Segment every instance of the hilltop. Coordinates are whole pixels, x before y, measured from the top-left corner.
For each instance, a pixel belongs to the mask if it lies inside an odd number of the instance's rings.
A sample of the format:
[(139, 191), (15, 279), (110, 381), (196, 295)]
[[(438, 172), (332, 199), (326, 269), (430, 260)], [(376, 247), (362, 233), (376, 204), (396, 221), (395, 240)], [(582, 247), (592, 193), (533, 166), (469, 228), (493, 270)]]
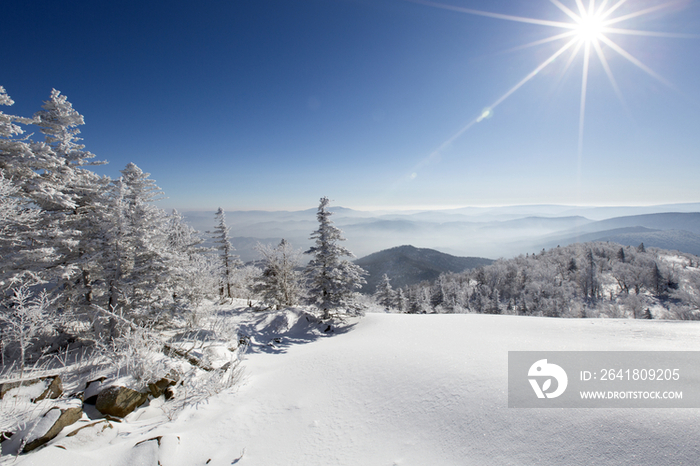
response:
[(426, 281), (431, 281), (437, 279), (441, 273), (452, 272), (457, 273), (491, 264), (493, 260), (476, 257), (460, 257), (425, 248), (417, 248), (409, 245), (405, 245), (373, 253), (354, 262), (368, 272), (367, 283), (361, 290), (367, 293), (373, 293), (383, 274), (387, 274), (394, 288), (404, 287)]

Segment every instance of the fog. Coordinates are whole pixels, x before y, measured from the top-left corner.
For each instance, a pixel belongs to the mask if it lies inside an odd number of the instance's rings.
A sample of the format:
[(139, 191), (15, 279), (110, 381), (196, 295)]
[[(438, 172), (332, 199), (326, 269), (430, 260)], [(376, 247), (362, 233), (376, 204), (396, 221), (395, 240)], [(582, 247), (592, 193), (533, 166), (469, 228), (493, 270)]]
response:
[[(467, 257), (506, 258), (581, 241), (601, 240), (660, 247), (696, 254), (700, 253), (700, 210), (700, 204), (676, 204), (668, 205), (637, 207), (583, 207), (550, 205), (497, 207), (405, 212), (369, 212), (331, 206), (333, 223), (342, 230), (347, 241), (343, 244), (359, 258), (381, 250), (408, 244), (422, 248), (429, 248), (454, 255)], [(258, 243), (278, 243), (283, 237), (296, 247), (305, 249), (312, 245), (309, 235), (317, 228), (316, 208), (299, 211), (235, 211), (226, 213), (227, 224), (231, 229), (232, 242), (242, 260), (249, 261), (260, 258), (253, 247)], [(191, 211), (183, 213), (191, 225), (203, 233), (214, 228), (214, 212)]]

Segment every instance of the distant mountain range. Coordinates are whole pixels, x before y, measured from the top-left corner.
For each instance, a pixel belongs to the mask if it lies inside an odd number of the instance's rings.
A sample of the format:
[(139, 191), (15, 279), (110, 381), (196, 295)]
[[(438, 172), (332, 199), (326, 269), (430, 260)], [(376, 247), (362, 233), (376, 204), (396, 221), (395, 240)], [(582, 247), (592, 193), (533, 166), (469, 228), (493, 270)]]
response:
[(450, 272), (459, 272), (491, 264), (493, 260), (474, 257), (459, 257), (439, 252), (435, 250), (404, 245), (374, 253), (355, 261), (356, 264), (360, 266), (368, 272), (366, 279), (367, 283), (360, 291), (373, 294), (385, 273), (389, 277), (393, 288), (399, 288), (429, 280), (435, 280), (441, 273)]
[[(487, 208), (475, 207), (446, 210), (375, 212), (360, 211), (334, 206), (330, 210), (335, 214), (330, 218), (344, 233), (347, 240), (343, 245), (360, 257), (403, 244), (412, 244), (417, 248), (432, 249), (455, 256), (470, 257), (506, 258), (582, 241), (612, 241), (635, 246), (642, 242), (646, 245), (696, 254), (700, 254), (700, 203), (639, 207), (583, 207), (548, 205), (491, 207)], [(315, 208), (292, 212), (244, 211), (226, 213), (234, 245), (244, 262), (260, 259), (253, 247), (257, 242), (277, 244), (283, 237), (295, 247), (306, 250), (312, 245), (310, 234), (318, 227)], [(211, 230), (214, 225), (214, 212), (185, 212), (185, 217), (199, 231)]]
[(664, 213), (613, 218), (587, 224), (576, 231), (572, 230), (553, 235), (541, 244), (541, 248), (547, 249), (559, 245), (563, 246), (578, 242), (601, 241), (608, 241), (636, 247), (641, 243), (648, 246), (700, 255), (700, 213)]

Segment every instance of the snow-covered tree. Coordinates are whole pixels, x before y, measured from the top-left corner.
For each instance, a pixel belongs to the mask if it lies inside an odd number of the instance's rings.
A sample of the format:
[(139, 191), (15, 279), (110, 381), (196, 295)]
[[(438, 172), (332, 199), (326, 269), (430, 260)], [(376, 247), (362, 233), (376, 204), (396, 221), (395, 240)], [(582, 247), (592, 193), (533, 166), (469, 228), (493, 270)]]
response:
[(353, 311), (357, 308), (354, 293), (366, 282), (363, 276), (366, 272), (360, 267), (344, 258), (354, 256), (349, 250), (337, 244), (344, 239), (341, 230), (334, 226), (329, 217), (333, 214), (327, 208), (330, 200), (326, 197), (322, 197), (318, 208), (317, 217), (319, 228), (311, 234), (310, 239), (315, 240), (315, 245), (304, 253), (314, 256), (307, 267), (306, 272), (309, 281), (311, 301), (322, 310), (324, 319), (329, 318), (331, 310), (344, 308), (348, 311)]
[(170, 267), (173, 255), (169, 247), (167, 231), (167, 214), (152, 203), (163, 198), (162, 191), (150, 177), (150, 173), (145, 173), (131, 162), (121, 173), (125, 188), (126, 216), (131, 231), (129, 256), (130, 266), (128, 281), (132, 305), (147, 308), (143, 310), (155, 310), (162, 307), (164, 301), (170, 303), (172, 286), (170, 272)]
[[(53, 90), (49, 100), (44, 102), (43, 110), (37, 112), (32, 120), (23, 119), (21, 123), (30, 123), (39, 127), (46, 139), (40, 143), (28, 139), (2, 138), (2, 156), (0, 166), (19, 189), (18, 195), (40, 209), (40, 214), (35, 227), (25, 235), (35, 256), (24, 265), (35, 274), (58, 284), (57, 290), (69, 291), (65, 295), (69, 298), (78, 278), (79, 284), (85, 257), (92, 253), (90, 243), (97, 228), (98, 208), (109, 181), (106, 177), (102, 177), (83, 167), (100, 164), (91, 160), (94, 156), (80, 142), (78, 126), (84, 124), (83, 118), (59, 91)], [(18, 134), (18, 129), (5, 126), (5, 133)]]
[(408, 312), (407, 311), (407, 301), (403, 288), (399, 288), (396, 295), (396, 304), (397, 310), (402, 313)]
[(94, 236), (93, 254), (89, 255), (87, 263), (91, 281), (83, 280), (95, 297), (104, 299), (108, 302), (97, 302), (109, 309), (144, 315), (160, 312), (172, 303), (177, 280), (173, 271), (176, 265), (175, 258), (179, 251), (170, 243), (168, 218), (163, 210), (156, 207), (152, 202), (161, 198), (162, 193), (153, 180), (132, 162), (123, 170), (120, 178), (112, 181), (109, 189), (104, 196), (105, 202), (104, 208), (100, 209), (100, 232)]
[(274, 305), (279, 309), (285, 306), (292, 306), (297, 304), (301, 293), (301, 274), (297, 269), (300, 263), (301, 251), (294, 248), (283, 238), (278, 246), (257, 244), (256, 250), (263, 256), (263, 270), (256, 288), (263, 301)]
[(375, 295), (374, 295), (377, 302), (387, 310), (395, 307), (396, 299), (396, 295), (391, 285), (390, 281), (391, 281), (387, 274), (383, 274), (380, 283), (377, 285)]
[(256, 285), (259, 281), (262, 270), (254, 265), (242, 265), (239, 260), (238, 263), (231, 276), (231, 290), (232, 296), (247, 300), (248, 306), (252, 307), (255, 298), (257, 293), (255, 289)]
[[(8, 178), (17, 181), (35, 176), (28, 162), (33, 158), (31, 146), (31, 142), (27, 137), (23, 137), (24, 131), (19, 124), (31, 124), (33, 120), (13, 115), (6, 114), (0, 110), (0, 167)], [(14, 102), (6, 92), (5, 88), (0, 85), (0, 105), (7, 106), (12, 106)]]
[(233, 255), (234, 249), (230, 241), (230, 227), (227, 226), (224, 208), (219, 208), (215, 215), (216, 221), (216, 225), (213, 231), (209, 232), (212, 236), (217, 246), (216, 247), (219, 252), (220, 262), (220, 267), (219, 294), (222, 299), (233, 298), (232, 287), (233, 277), (235, 269), (241, 265), (238, 257)]
[(4, 287), (19, 278), (16, 273), (22, 274), (28, 264), (31, 251), (28, 249), (27, 238), (38, 220), (39, 210), (30, 206), (22, 199), (18, 195), (19, 190), (17, 186), (5, 177), (3, 171), (0, 169), (0, 287)]
[[(37, 242), (37, 223), (39, 219), (40, 210), (25, 194), (26, 179), (36, 176), (29, 163), (33, 158), (31, 142), (27, 137), (23, 137), (24, 131), (19, 124), (30, 124), (33, 120), (0, 112), (0, 284), (6, 286), (27, 279), (34, 281), (40, 280), (37, 271), (47, 265), (55, 258), (53, 249), (47, 248), (37, 251), (41, 247)], [(15, 103), (7, 94), (4, 87), (0, 86), (0, 105), (10, 106)]]
[(195, 229), (185, 222), (184, 218), (177, 210), (173, 210), (167, 221), (166, 227), (168, 251), (171, 255), (170, 268), (170, 278), (172, 282), (173, 300), (183, 299), (187, 302), (197, 306), (207, 294), (212, 273), (211, 267), (204, 254), (206, 249), (201, 246), (203, 240)]

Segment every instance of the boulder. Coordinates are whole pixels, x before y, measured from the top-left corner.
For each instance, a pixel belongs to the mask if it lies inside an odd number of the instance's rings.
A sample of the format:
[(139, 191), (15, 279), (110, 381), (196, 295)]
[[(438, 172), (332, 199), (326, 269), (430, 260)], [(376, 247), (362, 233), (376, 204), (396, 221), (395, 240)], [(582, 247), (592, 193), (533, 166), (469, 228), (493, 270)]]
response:
[(125, 387), (117, 386), (113, 386), (101, 391), (97, 397), (95, 407), (102, 414), (119, 417), (123, 418), (147, 401), (148, 394), (139, 392)]
[(49, 410), (42, 418), (32, 431), (23, 449), (23, 452), (29, 452), (43, 445), (57, 436), (63, 428), (76, 422), (82, 417), (82, 409), (78, 407), (63, 409), (56, 407)]

